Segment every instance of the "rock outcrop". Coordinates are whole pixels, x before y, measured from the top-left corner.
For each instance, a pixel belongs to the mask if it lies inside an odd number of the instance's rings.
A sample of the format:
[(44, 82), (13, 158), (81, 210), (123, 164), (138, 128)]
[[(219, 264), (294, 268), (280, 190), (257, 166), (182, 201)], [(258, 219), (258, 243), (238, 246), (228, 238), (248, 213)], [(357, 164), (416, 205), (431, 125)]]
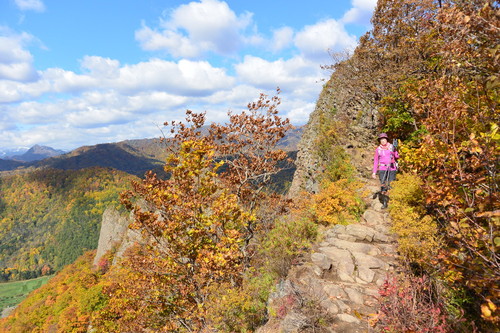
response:
[(123, 238), (128, 228), (129, 220), (126, 216), (121, 215), (119, 211), (115, 207), (108, 206), (104, 212), (102, 218), (100, 234), (97, 248), (96, 253), (93, 264), (96, 265), (100, 260), (104, 254), (110, 250), (115, 246), (121, 244)]
[(296, 164), (297, 168), (289, 192), (289, 196), (294, 197), (302, 190), (312, 193), (317, 192), (319, 187), (318, 178), (323, 173), (322, 162), (318, 155), (317, 147), (321, 130), (322, 122), (326, 119), (337, 124), (336, 132), (339, 137), (337, 144), (345, 150), (351, 157), (351, 162), (361, 176), (368, 176), (370, 172), (370, 164), (372, 157), (372, 152), (376, 145), (377, 119), (377, 111), (368, 101), (361, 96), (353, 96), (351, 90), (333, 74), (331, 79), (326, 83), (318, 99), (315, 109), (311, 114), (308, 123), (304, 128), (302, 137), (299, 143)]
[(115, 253), (113, 263), (114, 264), (122, 257), (126, 249), (128, 248), (136, 242), (140, 242), (142, 238), (141, 234), (137, 231), (129, 229), (128, 227), (131, 222), (131, 215), (123, 215), (115, 208), (110, 206), (106, 208), (103, 214), (99, 239), (95, 258), (93, 264), (97, 265), (104, 254), (115, 248)]
[[(266, 325), (258, 329), (257, 333), (278, 332), (306, 332), (318, 325), (325, 332), (340, 332), (344, 333), (371, 332), (370, 319), (378, 312), (377, 292), (388, 274), (397, 268), (396, 238), (390, 231), (390, 223), (388, 213), (381, 208), (380, 202), (367, 197), (369, 204), (359, 224), (336, 225), (324, 231), (323, 240), (314, 246), (313, 251), (298, 264), (291, 268), (287, 278), (279, 284), (276, 292), (269, 298), (270, 319)], [(364, 187), (373, 193), (378, 187), (374, 181)]]

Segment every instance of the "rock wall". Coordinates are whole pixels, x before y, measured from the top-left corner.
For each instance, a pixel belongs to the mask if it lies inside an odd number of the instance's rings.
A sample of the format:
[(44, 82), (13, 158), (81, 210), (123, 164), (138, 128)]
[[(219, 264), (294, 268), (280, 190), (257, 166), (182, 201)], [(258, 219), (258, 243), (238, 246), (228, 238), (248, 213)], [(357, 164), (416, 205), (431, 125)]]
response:
[(328, 116), (340, 126), (334, 130), (341, 136), (337, 143), (351, 156), (351, 161), (363, 178), (370, 175), (373, 151), (376, 147), (377, 121), (378, 114), (374, 106), (369, 101), (361, 96), (353, 97), (350, 88), (344, 86), (334, 74), (324, 87), (318, 99), (315, 109), (311, 114), (308, 123), (305, 127), (301, 140), (298, 145), (298, 150), (296, 164), (297, 168), (289, 192), (289, 196), (294, 197), (301, 191), (318, 192), (318, 178), (323, 173), (322, 162), (317, 153), (317, 145), (320, 133), (321, 119)]
[(140, 242), (144, 239), (138, 231), (129, 229), (128, 227), (132, 220), (132, 215), (122, 215), (116, 208), (109, 206), (103, 213), (97, 251), (93, 264), (96, 265), (105, 253), (115, 248), (116, 252), (114, 256), (113, 263), (114, 264), (122, 257), (127, 248), (128, 248), (136, 242)]
[(112, 249), (115, 246), (117, 246), (122, 243), (122, 241), (127, 231), (129, 223), (129, 217), (121, 215), (119, 211), (115, 208), (109, 205), (104, 212), (102, 217), (100, 234), (95, 258), (93, 264), (96, 265), (105, 253)]

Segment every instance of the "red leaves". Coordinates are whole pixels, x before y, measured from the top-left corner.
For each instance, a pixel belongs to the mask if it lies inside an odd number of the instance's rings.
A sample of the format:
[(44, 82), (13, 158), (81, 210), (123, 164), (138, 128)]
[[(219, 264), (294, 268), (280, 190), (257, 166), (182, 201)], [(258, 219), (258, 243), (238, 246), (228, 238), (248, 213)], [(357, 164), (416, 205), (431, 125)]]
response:
[(377, 324), (381, 327), (383, 332), (415, 332), (440, 333), (453, 332), (446, 321), (445, 303), (440, 299), (436, 289), (431, 280), (425, 276), (417, 277), (405, 275), (407, 276), (389, 276), (382, 286), (379, 291), (380, 310), (377, 319)]

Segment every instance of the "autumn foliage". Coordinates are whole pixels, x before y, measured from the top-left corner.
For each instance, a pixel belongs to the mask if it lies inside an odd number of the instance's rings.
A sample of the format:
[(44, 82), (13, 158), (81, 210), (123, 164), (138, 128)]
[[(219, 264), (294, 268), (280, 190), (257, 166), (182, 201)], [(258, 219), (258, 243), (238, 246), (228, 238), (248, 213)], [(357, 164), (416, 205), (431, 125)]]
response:
[[(131, 227), (141, 233), (143, 239), (130, 249), (119, 265), (112, 267), (104, 260), (94, 271), (86, 268), (75, 294), (80, 297), (83, 289), (87, 295), (78, 306), (61, 296), (50, 295), (36, 304), (47, 312), (41, 305), (57, 304), (57, 316), (44, 316), (33, 310), (32, 324), (17, 318), (19, 327), (87, 329), (90, 322), (97, 331), (162, 331), (177, 332), (217, 330), (235, 332), (252, 331), (266, 315), (265, 303), (270, 289), (276, 279), (285, 275), (292, 262), (317, 234), (318, 224), (346, 223), (357, 218), (363, 207), (356, 195), (357, 187), (345, 151), (333, 148), (347, 131), (341, 127), (360, 115), (350, 114), (343, 119), (340, 110), (361, 108), (360, 114), (379, 121), (379, 129), (402, 140), (400, 149), (402, 174), (392, 190), (390, 211), (400, 242), (400, 250), (410, 269), (407, 275), (388, 279), (380, 294), (379, 330), (390, 332), (495, 332), (500, 326), (500, 265), (499, 122), (500, 17), (498, 2), (487, 0), (379, 0), (372, 19), (373, 29), (362, 38), (354, 53), (331, 66), (332, 74), (331, 84), (341, 84), (349, 94), (324, 110), (317, 142), (317, 154), (324, 163), (324, 191), (304, 198), (298, 213), (292, 209), (289, 220), (282, 217), (290, 210), (289, 201), (270, 190), (275, 176), (286, 166), (287, 155), (275, 146), (292, 125), (278, 116), (279, 98), (262, 95), (241, 114), (230, 113), (228, 123), (205, 125), (205, 115), (187, 111), (186, 122), (167, 122), (172, 136), (165, 139), (170, 153), (165, 166), (166, 180), (150, 172), (121, 198), (134, 217)], [(15, 323), (9, 319), (3, 327), (14, 327)], [(57, 320), (68, 321), (57, 327)]]
[[(475, 322), (484, 331), (495, 330), (500, 324), (499, 301), (500, 259), (498, 252), (500, 241), (499, 147), (500, 137), (499, 129), (500, 47), (500, 14), (498, 2), (487, 0), (418, 0), (379, 0), (372, 19), (373, 29), (360, 38), (360, 44), (350, 57), (334, 54), (336, 63), (329, 67), (333, 72), (330, 83), (343, 86), (349, 93), (334, 106), (351, 109), (356, 105), (364, 105), (365, 113), (376, 110), (371, 114), (379, 120), (379, 130), (401, 140), (401, 168), (413, 176), (416, 184), (409, 184), (420, 197), (420, 203), (404, 201), (404, 187), (399, 199), (403, 199), (392, 211), (397, 217), (406, 255), (425, 265), (438, 284), (446, 285), (449, 304), (460, 304), (461, 312), (454, 311), (456, 329), (465, 322)], [(466, 295), (457, 299), (450, 295)]]
[[(354, 76), (358, 85), (379, 107), (379, 117), (384, 130), (405, 141), (402, 146), (403, 168), (418, 175), (423, 181), (420, 186), (425, 199), (420, 208), (420, 218), (415, 214), (414, 221), (425, 217), (427, 227), (437, 222), (436, 239), (440, 240), (438, 252), (430, 251), (423, 260), (433, 263), (431, 273), (448, 286), (451, 294), (465, 291), (470, 296), (461, 305), (469, 321), (476, 320), (486, 331), (499, 324), (500, 318), (498, 310), (500, 269), (499, 206), (500, 201), (498, 172), (500, 151), (499, 115), (498, 111), (500, 79), (498, 75), (500, 62), (498, 42), (500, 35), (498, 2), (484, 0), (464, 1), (379, 1), (373, 19), (374, 29), (360, 40), (360, 45), (348, 64), (363, 64)], [(337, 67), (345, 70), (347, 66), (340, 63)]]
[(116, 170), (95, 167), (83, 170), (67, 170), (43, 169), (1, 177), (0, 184), (0, 281), (29, 279), (59, 271), (64, 266), (74, 261), (87, 250), (96, 248), (99, 236), (99, 226), (104, 209), (109, 205), (120, 206), (120, 193), (130, 187), (130, 183), (135, 177)]
[[(281, 170), (279, 163), (288, 157), (284, 152), (274, 148), (291, 125), (277, 116), (278, 98), (261, 95), (258, 101), (248, 105), (248, 111), (240, 114), (229, 114), (229, 124), (212, 124), (206, 131), (204, 115), (187, 111), (186, 123), (169, 123), (173, 135), (166, 146), (172, 150), (163, 169), (169, 178), (161, 179), (151, 171), (142, 182), (134, 182), (133, 190), (124, 194), (122, 200), (125, 206), (134, 213), (134, 221), (129, 227), (141, 231), (143, 242), (131, 248), (119, 268), (110, 273), (110, 282), (104, 289), (110, 300), (93, 323), (96, 327), (120, 331), (128, 329), (140, 330), (150, 328), (166, 331), (198, 331), (208, 327), (233, 325), (237, 317), (224, 314), (230, 304), (250, 313), (250, 309), (244, 310), (245, 302), (251, 304), (253, 300), (244, 294), (234, 299), (242, 290), (255, 251), (251, 244), (253, 238), (262, 230), (270, 230), (274, 219), (286, 205), (286, 200), (279, 200), (278, 195), (268, 192), (272, 176)], [(220, 307), (221, 298), (232, 302)]]

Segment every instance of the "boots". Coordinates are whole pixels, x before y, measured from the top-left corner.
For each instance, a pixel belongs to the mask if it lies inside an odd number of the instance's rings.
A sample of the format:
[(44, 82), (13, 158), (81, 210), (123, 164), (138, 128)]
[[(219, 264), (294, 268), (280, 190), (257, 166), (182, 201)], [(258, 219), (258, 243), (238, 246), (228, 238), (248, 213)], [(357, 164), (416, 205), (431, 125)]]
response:
[(382, 186), (381, 190), (377, 192), (373, 195), (373, 199), (376, 199), (378, 196), (379, 201), (382, 205), (383, 210), (384, 209), (387, 208), (388, 204), (389, 198), (387, 194), (387, 189), (383, 186)]
[(382, 185), (379, 197), (379, 200), (382, 204), (382, 208), (385, 209), (389, 206), (388, 205), (389, 198), (387, 194), (387, 192), (389, 188), (387, 185)]
[(389, 206), (388, 205), (389, 198), (386, 194), (382, 194), (380, 198), (380, 200), (382, 204), (382, 208), (385, 209)]

